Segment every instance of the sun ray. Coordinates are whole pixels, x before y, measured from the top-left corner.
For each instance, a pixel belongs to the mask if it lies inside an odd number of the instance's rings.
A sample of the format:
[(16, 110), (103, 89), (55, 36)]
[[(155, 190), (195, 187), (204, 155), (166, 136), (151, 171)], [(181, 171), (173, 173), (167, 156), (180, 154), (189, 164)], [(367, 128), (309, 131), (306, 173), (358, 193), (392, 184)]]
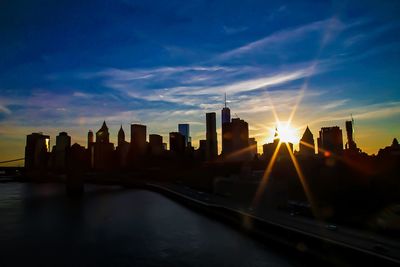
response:
[(275, 122), (279, 122), (280, 121), (276, 111), (275, 107), (273, 103), (270, 95), (268, 91), (267, 92), (266, 94), (269, 96), (267, 98), (269, 102), (271, 109), (271, 113), (272, 111), (275, 121)]
[(253, 150), (256, 146), (257, 145), (250, 145), (246, 147), (237, 151), (226, 156), (225, 159), (231, 159), (242, 155), (243, 154)]
[(294, 166), (299, 179), (302, 186), (307, 199), (309, 202), (311, 206), (312, 211), (314, 215), (317, 219), (320, 219), (320, 217), (316, 203), (311, 192), (308, 184), (298, 162), (290, 148), (288, 144), (286, 142), (285, 144), (289, 153), (290, 157)]
[(264, 173), (260, 183), (258, 187), (254, 198), (253, 199), (251, 206), (252, 208), (256, 208), (260, 200), (260, 199), (264, 192), (270, 177), (272, 170), (274, 164), (276, 160), (281, 144), (281, 142), (279, 142), (270, 160)]

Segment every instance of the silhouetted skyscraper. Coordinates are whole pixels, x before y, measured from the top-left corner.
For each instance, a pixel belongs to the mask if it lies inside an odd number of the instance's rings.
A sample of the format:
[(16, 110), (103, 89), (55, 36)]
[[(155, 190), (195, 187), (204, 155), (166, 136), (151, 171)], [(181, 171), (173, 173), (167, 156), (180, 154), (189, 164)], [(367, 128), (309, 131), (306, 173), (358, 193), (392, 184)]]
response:
[(101, 128), (96, 132), (96, 143), (109, 143), (109, 133), (108, 128), (105, 122), (106, 121), (104, 121)]
[(248, 123), (243, 120), (239, 118), (234, 118), (229, 122), (223, 124), (224, 130), (223, 140), (224, 144), (224, 158), (227, 160), (248, 160), (252, 158), (252, 152), (250, 147), (249, 149), (249, 136)]
[(226, 93), (225, 95), (224, 108), (222, 109), (221, 114), (221, 120), (222, 124), (227, 123), (229, 123), (231, 120), (230, 110), (227, 106), (226, 101)]
[(109, 169), (113, 164), (113, 158), (114, 144), (109, 142), (109, 133), (108, 128), (105, 122), (104, 120), (102, 127), (96, 132), (96, 142), (94, 143), (93, 164), (93, 168), (101, 170), (105, 169)]
[(215, 111), (210, 113), (206, 113), (206, 138), (207, 144), (206, 155), (206, 159), (211, 161), (216, 159), (217, 157), (218, 151), (217, 142), (216, 121), (216, 115)]
[(49, 155), (48, 154), (50, 147), (50, 137), (41, 133), (33, 133), (27, 136), (25, 151), (25, 168), (29, 170), (34, 169), (42, 169), (47, 167), (47, 163)]
[(131, 127), (131, 146), (134, 155), (141, 155), (145, 154), (147, 146), (146, 139), (147, 136), (146, 131), (146, 127), (145, 125), (137, 124), (132, 124)]
[(353, 120), (349, 121), (346, 121), (345, 126), (346, 124), (346, 130), (347, 138), (346, 149), (353, 150), (351, 151), (355, 151), (359, 150), (357, 148), (356, 142), (355, 144), (353, 133), (354, 133), (353, 124)]
[(54, 152), (55, 153), (54, 158), (54, 167), (58, 170), (64, 170), (66, 169), (67, 159), (67, 154), (69, 149), (71, 145), (71, 137), (65, 132), (61, 132), (56, 138), (56, 144)]
[(319, 133), (318, 144), (318, 149), (320, 153), (320, 154), (324, 154), (325, 152), (329, 152), (337, 154), (341, 154), (343, 151), (343, 143), (342, 130), (337, 126), (333, 126), (335, 127), (322, 127)]
[(232, 148), (233, 152), (236, 152), (247, 148), (249, 144), (249, 137), (248, 124), (246, 121), (242, 120), (239, 118), (233, 118), (231, 122), (232, 142)]
[(178, 129), (179, 133), (181, 133), (185, 138), (185, 146), (188, 146), (188, 143), (191, 142), (190, 137), (190, 128), (189, 124), (178, 124)]
[(121, 126), (118, 132), (118, 145), (116, 149), (118, 160), (119, 166), (124, 167), (127, 165), (127, 160), (129, 149), (129, 143), (125, 141), (125, 134), (123, 129), (121, 124)]
[(227, 128), (228, 128), (231, 121), (230, 109), (227, 107), (226, 102), (226, 95), (225, 93), (225, 98), (224, 107), (221, 112), (222, 134), (222, 155), (229, 153), (229, 148), (227, 147), (229, 142), (230, 137)]
[(170, 150), (178, 155), (180, 155), (184, 154), (185, 150), (185, 138), (181, 133), (177, 132), (170, 132), (169, 134)]
[(91, 130), (88, 131), (87, 142), (87, 147), (89, 150), (90, 145), (94, 143), (94, 138), (93, 131)]
[(206, 159), (207, 142), (206, 140), (199, 140), (199, 148), (195, 151), (195, 155), (197, 159), (202, 161)]
[(300, 141), (299, 148), (299, 154), (301, 155), (308, 156), (315, 155), (315, 145), (313, 135), (310, 130), (308, 126), (307, 127)]
[(157, 155), (155, 156), (161, 155), (164, 149), (163, 146), (163, 139), (161, 135), (155, 134), (150, 134), (149, 137), (149, 141), (150, 153), (153, 155)]
[(249, 144), (250, 154), (253, 159), (257, 154), (258, 152), (257, 142), (255, 138), (249, 138), (248, 140)]

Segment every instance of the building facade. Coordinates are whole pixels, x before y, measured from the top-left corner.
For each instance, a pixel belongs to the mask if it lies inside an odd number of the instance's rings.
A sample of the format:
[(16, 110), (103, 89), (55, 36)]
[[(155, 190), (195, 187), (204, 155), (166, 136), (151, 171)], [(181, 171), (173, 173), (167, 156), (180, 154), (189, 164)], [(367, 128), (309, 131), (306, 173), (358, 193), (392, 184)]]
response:
[(147, 139), (146, 127), (145, 125), (137, 124), (131, 124), (131, 147), (132, 153), (135, 157), (146, 154), (147, 146), (146, 137)]
[(322, 127), (319, 133), (318, 144), (318, 148), (319, 154), (325, 155), (329, 155), (331, 153), (338, 154), (342, 154), (343, 150), (343, 140), (342, 131), (338, 126), (335, 126), (331, 127)]
[(41, 133), (31, 133), (33, 134), (27, 135), (25, 151), (25, 167), (27, 170), (42, 169), (47, 168), (49, 156), (50, 142), (50, 137)]
[(180, 135), (183, 135), (185, 139), (185, 146), (188, 147), (191, 143), (190, 132), (190, 128), (189, 124), (178, 124), (178, 132), (182, 134)]
[(213, 161), (217, 158), (218, 152), (217, 136), (216, 127), (216, 115), (215, 111), (210, 113), (206, 113), (206, 139), (207, 145), (206, 152), (206, 159), (209, 161)]

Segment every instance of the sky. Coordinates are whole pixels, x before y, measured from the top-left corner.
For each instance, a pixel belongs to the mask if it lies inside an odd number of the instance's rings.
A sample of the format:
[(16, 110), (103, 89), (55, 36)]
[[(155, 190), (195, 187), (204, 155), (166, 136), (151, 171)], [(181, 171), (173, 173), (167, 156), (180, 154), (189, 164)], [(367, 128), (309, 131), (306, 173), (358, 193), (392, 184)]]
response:
[(14, 1), (0, 2), (0, 161), (23, 157), (26, 135), (36, 131), (50, 134), (52, 145), (58, 132), (67, 131), (72, 137), (72, 141), (85, 145), (88, 130), (98, 131), (104, 119), (110, 128), (111, 140), (116, 143), (117, 132), (121, 124), (128, 138), (131, 123), (147, 124), (147, 133), (159, 133), (168, 141), (168, 132), (177, 131), (177, 123), (190, 123), (193, 145), (197, 148), (199, 139), (205, 139), (205, 112), (217, 112), (217, 128), (220, 135), (220, 116), (226, 94), (233, 117), (239, 117), (249, 123), (250, 136), (257, 139), (260, 153), (262, 144), (272, 141), (276, 121), (272, 111), (275, 110), (280, 121), (288, 121), (293, 111), (292, 125), (300, 138), (308, 124), (316, 140), (320, 127), (337, 125), (344, 130), (345, 119), (355, 118), (355, 141), (363, 151), (373, 155), (381, 148), (391, 144), (392, 139), (400, 136), (400, 7), (400, 1), (213, 1), (133, 1), (125, 0), (99, 1)]

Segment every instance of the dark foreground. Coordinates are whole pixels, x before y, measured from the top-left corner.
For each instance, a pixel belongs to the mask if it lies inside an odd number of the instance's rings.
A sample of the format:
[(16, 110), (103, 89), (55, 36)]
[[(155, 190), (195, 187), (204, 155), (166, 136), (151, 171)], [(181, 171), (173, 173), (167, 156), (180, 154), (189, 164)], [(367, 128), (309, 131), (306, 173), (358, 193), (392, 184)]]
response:
[(294, 257), (268, 245), (257, 242), (227, 226), (196, 213), (156, 193), (142, 190), (126, 189), (115, 186), (102, 186), (86, 185), (86, 194), (80, 199), (66, 198), (64, 186), (60, 184), (35, 184), (5, 183), (0, 185), (0, 266), (298, 266), (304, 264)]

